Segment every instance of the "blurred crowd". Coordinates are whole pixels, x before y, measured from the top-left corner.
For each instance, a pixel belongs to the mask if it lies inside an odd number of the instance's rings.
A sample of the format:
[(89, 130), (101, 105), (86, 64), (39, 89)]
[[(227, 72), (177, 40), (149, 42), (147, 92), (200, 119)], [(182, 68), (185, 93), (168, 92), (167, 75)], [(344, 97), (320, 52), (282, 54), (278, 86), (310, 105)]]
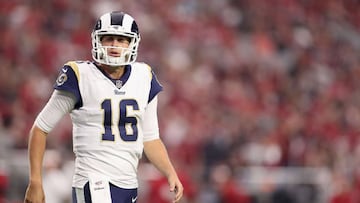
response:
[[(356, 0), (331, 0), (321, 1), (299, 0), (148, 0), (131, 1), (91, 0), (87, 1), (55, 0), (44, 1), (36, 0), (1, 0), (0, 5), (0, 96), (0, 203), (21, 202), (27, 182), (27, 169), (26, 150), (29, 130), (36, 116), (48, 99), (59, 70), (69, 60), (91, 60), (91, 41), (90, 34), (96, 18), (110, 10), (122, 10), (133, 16), (138, 24), (142, 38), (138, 60), (146, 62), (153, 68), (164, 88), (159, 98), (159, 118), (161, 135), (184, 183), (185, 195), (183, 202), (194, 203), (288, 203), (315, 202), (342, 203), (360, 203), (360, 11), (360, 2)], [(70, 120), (66, 116), (48, 137), (49, 158), (45, 160), (46, 179), (52, 187), (67, 184), (66, 180), (71, 178), (72, 149)], [(283, 186), (274, 183), (270, 174), (258, 182), (258, 190), (251, 188), (245, 182), (244, 172), (254, 167), (270, 171), (278, 169), (318, 169), (325, 172), (324, 196), (320, 201), (316, 189), (304, 189), (304, 184), (316, 186), (316, 182), (301, 183), (301, 187), (292, 187), (290, 181), (282, 180)], [(140, 190), (142, 202), (169, 203), (166, 182), (148, 164), (145, 156), (139, 168), (141, 183)], [(48, 191), (55, 193), (49, 203), (68, 203), (71, 193), (47, 186)]]

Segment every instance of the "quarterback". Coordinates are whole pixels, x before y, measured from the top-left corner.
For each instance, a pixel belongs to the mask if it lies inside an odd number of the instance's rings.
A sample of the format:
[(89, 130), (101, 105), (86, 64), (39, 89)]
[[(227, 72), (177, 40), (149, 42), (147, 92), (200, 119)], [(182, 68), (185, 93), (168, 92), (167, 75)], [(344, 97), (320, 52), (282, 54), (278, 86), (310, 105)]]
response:
[(177, 202), (181, 199), (183, 192), (183, 187), (170, 160), (165, 147), (159, 135), (157, 112), (158, 94), (162, 88), (150, 66), (136, 61), (140, 39), (139, 29), (134, 19), (129, 15), (122, 12), (111, 12), (103, 15), (97, 20), (92, 33), (92, 53), (93, 61), (69, 61), (61, 69), (58, 77), (54, 86), (54, 91), (48, 102), (37, 117), (30, 132), (28, 149), (30, 166), (29, 176), (29, 182), (26, 192), (24, 202), (38, 203), (47, 202), (42, 185), (42, 162), (46, 147), (46, 136), (66, 113), (70, 114), (73, 126), (73, 148), (75, 155), (75, 168), (72, 186), (72, 194), (73, 203), (135, 203), (137, 199), (137, 190), (138, 186), (137, 175), (138, 164), (143, 152), (154, 166), (168, 179), (169, 191), (175, 193), (173, 202)]

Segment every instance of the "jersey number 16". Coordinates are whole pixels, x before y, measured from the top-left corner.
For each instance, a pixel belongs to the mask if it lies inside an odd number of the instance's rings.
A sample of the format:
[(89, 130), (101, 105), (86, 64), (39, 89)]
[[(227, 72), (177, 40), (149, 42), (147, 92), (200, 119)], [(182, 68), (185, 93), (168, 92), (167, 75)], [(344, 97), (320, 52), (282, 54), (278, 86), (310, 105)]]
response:
[[(127, 107), (132, 107), (134, 111), (135, 110), (139, 110), (138, 103), (133, 99), (126, 99), (120, 101), (119, 106), (120, 111), (119, 120), (117, 124), (119, 131), (120, 136), (123, 141), (136, 141), (138, 137), (138, 131), (137, 124), (138, 122), (136, 117), (127, 116)], [(102, 135), (102, 140), (110, 141), (114, 141), (115, 137), (113, 133), (112, 132), (112, 110), (111, 101), (110, 99), (106, 99), (101, 103), (101, 107), (104, 111), (104, 119), (103, 123), (105, 131)], [(126, 125), (130, 125), (132, 129), (132, 134), (128, 134), (127, 130), (126, 129)]]

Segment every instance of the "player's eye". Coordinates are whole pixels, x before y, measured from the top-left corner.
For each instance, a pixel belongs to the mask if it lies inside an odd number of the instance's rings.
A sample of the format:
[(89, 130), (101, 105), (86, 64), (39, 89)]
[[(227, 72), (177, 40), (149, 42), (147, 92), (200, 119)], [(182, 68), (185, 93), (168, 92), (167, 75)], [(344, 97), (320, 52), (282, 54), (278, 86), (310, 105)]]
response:
[(118, 36), (117, 38), (117, 42), (118, 41), (122, 43), (130, 43), (130, 38), (123, 36)]

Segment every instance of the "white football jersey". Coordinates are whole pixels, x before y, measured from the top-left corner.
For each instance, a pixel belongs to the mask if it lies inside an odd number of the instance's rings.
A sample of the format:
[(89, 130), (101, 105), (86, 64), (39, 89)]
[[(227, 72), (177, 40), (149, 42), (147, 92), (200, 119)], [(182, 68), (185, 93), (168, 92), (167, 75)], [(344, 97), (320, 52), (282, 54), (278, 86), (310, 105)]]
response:
[(73, 148), (76, 156), (75, 171), (73, 182), (73, 187), (83, 187), (88, 180), (89, 174), (98, 174), (107, 177), (114, 185), (124, 188), (134, 188), (138, 187), (137, 178), (137, 172), (138, 162), (141, 157), (143, 150), (143, 141), (158, 138), (158, 132), (153, 134), (151, 138), (144, 138), (142, 124), (144, 113), (148, 104), (162, 89), (162, 87), (157, 80), (155, 75), (149, 66), (143, 63), (134, 63), (125, 67), (125, 71), (122, 77), (118, 80), (114, 80), (110, 78), (97, 67), (94, 63), (87, 61), (81, 61), (79, 62), (69, 62), (63, 67), (55, 85), (55, 89), (72, 92), (76, 97), (77, 101), (75, 107), (70, 114), (73, 124)]

